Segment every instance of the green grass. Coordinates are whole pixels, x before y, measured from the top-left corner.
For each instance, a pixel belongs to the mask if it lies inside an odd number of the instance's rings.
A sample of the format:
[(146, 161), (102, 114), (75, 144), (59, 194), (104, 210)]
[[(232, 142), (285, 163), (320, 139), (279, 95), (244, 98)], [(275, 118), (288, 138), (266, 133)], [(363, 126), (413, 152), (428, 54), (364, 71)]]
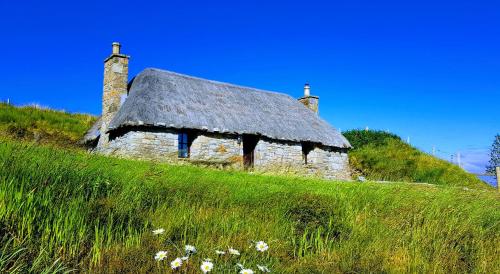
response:
[(493, 188), (473, 175), (455, 165), (441, 159), (434, 157), (419, 150), (404, 142), (396, 135), (380, 131), (351, 130), (343, 133), (355, 148), (349, 154), (350, 165), (356, 171), (369, 179), (374, 180), (413, 182), (425, 183), (441, 185), (458, 186), (482, 189), (489, 189)]
[[(35, 266), (34, 273), (49, 268), (54, 262), (64, 264), (56, 267), (99, 273), (121, 273), (168, 272), (168, 265), (155, 263), (153, 256), (159, 249), (171, 252), (168, 262), (182, 253), (177, 249), (188, 243), (196, 246), (200, 252), (183, 268), (189, 273), (198, 273), (201, 258), (212, 258), (219, 272), (228, 272), (237, 261), (255, 269), (257, 263), (267, 264), (274, 272), (322, 273), (345, 272), (380, 272), (495, 273), (500, 271), (500, 197), (496, 191), (472, 190), (452, 187), (397, 183), (390, 184), (337, 182), (276, 176), (265, 176), (233, 171), (227, 172), (188, 166), (177, 166), (103, 157), (79, 151), (3, 140), (0, 146), (0, 232), (3, 246), (9, 241), (10, 250), (22, 250), (6, 262), (0, 272), (15, 268), (32, 269), (34, 259), (43, 251), (43, 257)], [(216, 258), (214, 249), (226, 249), (230, 246), (239, 249), (243, 254), (236, 259), (230, 257)], [(268, 253), (258, 254), (249, 247), (250, 242), (264, 239), (270, 246)], [(167, 231), (159, 237), (152, 235), (151, 230), (160, 226)]]
[[(500, 195), (452, 165), (424, 154), (405, 144), (395, 135), (382, 135), (378, 132), (347, 134), (356, 149), (351, 152), (350, 162), (366, 176), (373, 179), (426, 182), (437, 185), (394, 183), (349, 183), (281, 176), (267, 176), (234, 171), (220, 171), (192, 166), (180, 166), (119, 159), (87, 154), (77, 143), (96, 118), (91, 116), (25, 107), (20, 109), (0, 103), (0, 273), (58, 273), (73, 270), (96, 273), (169, 273), (169, 261), (182, 254), (183, 244), (194, 244), (200, 252), (182, 267), (188, 273), (198, 273), (201, 260), (208, 257), (213, 259), (216, 273), (236, 273), (235, 263), (240, 262), (256, 271), (256, 264), (265, 264), (277, 273), (292, 273), (377, 272), (500, 273)], [(240, 257), (217, 257), (213, 250), (233, 247), (243, 252)], [(270, 246), (268, 253), (260, 254), (248, 246), (257, 240), (265, 240)], [(158, 264), (153, 258), (158, 250), (169, 250), (168, 262)], [(154, 236), (150, 231), (161, 226), (166, 230), (162, 236)]]
[(16, 140), (34, 141), (47, 144), (47, 143), (67, 147), (76, 147), (85, 133), (95, 121), (95, 117), (84, 114), (72, 114), (60, 111), (56, 111), (47, 109), (40, 109), (32, 106), (24, 107), (17, 107), (0, 102), (0, 137), (18, 139)]

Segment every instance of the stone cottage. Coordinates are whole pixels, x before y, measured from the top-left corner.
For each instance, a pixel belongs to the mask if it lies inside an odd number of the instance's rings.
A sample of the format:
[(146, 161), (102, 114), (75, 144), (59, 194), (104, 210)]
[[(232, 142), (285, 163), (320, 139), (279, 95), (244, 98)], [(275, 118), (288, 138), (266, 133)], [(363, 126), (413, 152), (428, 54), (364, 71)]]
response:
[(347, 155), (350, 144), (337, 130), (318, 116), (318, 97), (310, 95), (310, 88), (307, 83), (304, 88), (304, 97), (297, 100), (286, 94), (267, 91), (204, 79), (153, 68), (146, 69), (128, 81), (128, 66), (129, 56), (120, 53), (120, 44), (113, 42), (112, 53), (104, 62), (104, 79), (102, 109), (102, 115), (93, 127), (85, 135), (84, 141), (96, 152), (123, 157), (161, 161), (188, 161), (213, 164), (227, 165), (242, 169), (269, 170), (283, 169), (330, 178), (348, 179), (350, 175)]

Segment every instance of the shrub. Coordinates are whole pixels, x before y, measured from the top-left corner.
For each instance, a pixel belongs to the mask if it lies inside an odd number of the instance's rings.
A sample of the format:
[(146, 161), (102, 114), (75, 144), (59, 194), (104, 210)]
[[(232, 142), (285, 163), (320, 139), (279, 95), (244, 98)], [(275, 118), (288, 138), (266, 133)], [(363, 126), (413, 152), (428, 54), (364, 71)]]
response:
[(360, 149), (365, 146), (370, 145), (376, 147), (385, 146), (389, 140), (394, 140), (401, 141), (400, 137), (396, 135), (391, 133), (378, 130), (350, 130), (342, 133), (349, 141), (355, 150)]

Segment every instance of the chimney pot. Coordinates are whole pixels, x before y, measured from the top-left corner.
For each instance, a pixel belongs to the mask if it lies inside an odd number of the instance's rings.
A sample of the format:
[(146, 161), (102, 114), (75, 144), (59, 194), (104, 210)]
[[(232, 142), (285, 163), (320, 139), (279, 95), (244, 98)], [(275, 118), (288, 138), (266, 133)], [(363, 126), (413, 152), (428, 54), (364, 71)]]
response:
[(309, 83), (306, 83), (304, 86), (304, 97), (309, 97), (310, 95), (310, 87)]
[(112, 45), (112, 54), (120, 54), (120, 43), (116, 42), (113, 42)]

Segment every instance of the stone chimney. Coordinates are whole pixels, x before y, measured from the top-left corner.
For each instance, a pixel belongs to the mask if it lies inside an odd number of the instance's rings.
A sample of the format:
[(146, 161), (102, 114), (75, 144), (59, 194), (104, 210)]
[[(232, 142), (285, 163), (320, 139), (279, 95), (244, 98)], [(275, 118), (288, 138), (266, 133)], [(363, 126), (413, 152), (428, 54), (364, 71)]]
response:
[(319, 97), (310, 95), (310, 86), (307, 82), (304, 86), (304, 97), (297, 99), (308, 108), (310, 109), (317, 114), (318, 114), (319, 110)]
[(106, 145), (109, 139), (109, 135), (106, 132), (111, 121), (117, 112), (127, 96), (128, 74), (128, 66), (129, 56), (120, 53), (121, 45), (117, 42), (112, 42), (112, 52), (110, 56), (104, 60), (104, 75), (103, 88), (102, 111), (102, 117), (101, 115), (102, 122), (100, 131), (101, 135), (99, 141), (98, 146)]

